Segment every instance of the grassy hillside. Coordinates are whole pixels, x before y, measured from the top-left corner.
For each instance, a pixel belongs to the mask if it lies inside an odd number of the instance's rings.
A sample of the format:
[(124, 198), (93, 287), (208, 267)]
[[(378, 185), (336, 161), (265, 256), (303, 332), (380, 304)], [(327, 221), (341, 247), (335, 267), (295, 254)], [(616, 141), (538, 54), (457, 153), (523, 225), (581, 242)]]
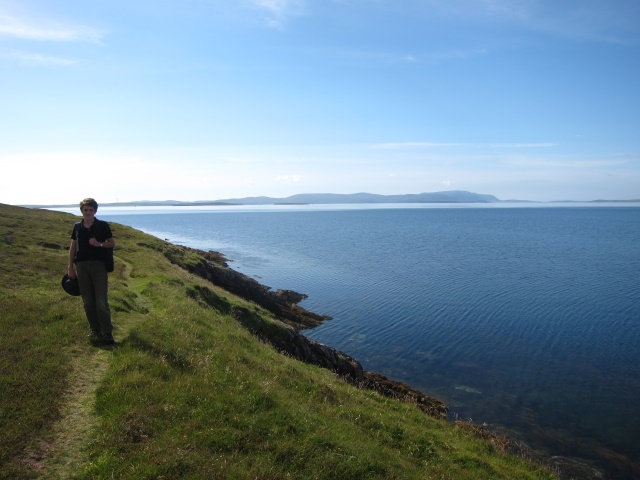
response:
[[(413, 479), (554, 479), (548, 471), (496, 449), (491, 443), (445, 421), (425, 415), (418, 408), (350, 385), (328, 371), (282, 355), (243, 327), (238, 316), (249, 314), (273, 330), (283, 327), (272, 314), (213, 285), (170, 262), (164, 252), (168, 244), (124, 226), (111, 224), (117, 240), (116, 271), (110, 275), (110, 296), (117, 346), (108, 347), (90, 342), (80, 299), (66, 295), (60, 288), (74, 216), (66, 214), (0, 205), (0, 352), (0, 478), (243, 479)], [(207, 303), (192, 292), (207, 291)]]

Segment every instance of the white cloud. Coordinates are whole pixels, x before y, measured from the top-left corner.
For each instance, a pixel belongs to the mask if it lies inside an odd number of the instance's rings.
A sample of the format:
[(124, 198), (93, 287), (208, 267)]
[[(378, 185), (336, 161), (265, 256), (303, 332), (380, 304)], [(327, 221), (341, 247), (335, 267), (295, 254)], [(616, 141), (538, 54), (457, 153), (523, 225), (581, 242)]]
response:
[(535, 143), (449, 143), (427, 142), (390, 142), (388, 143), (380, 143), (370, 145), (370, 148), (379, 149), (421, 149), (436, 148), (459, 147), (469, 147), (480, 148), (484, 147), (489, 148), (546, 148), (558, 146), (557, 144), (551, 142)]
[(490, 53), (488, 49), (482, 48), (474, 48), (472, 49), (450, 49), (422, 52), (406, 52), (390, 50), (365, 50), (347, 49), (333, 52), (337, 57), (345, 59), (351, 64), (361, 66), (368, 66), (372, 65), (385, 67), (401, 65), (432, 65), (452, 61), (461, 61), (473, 57)]
[[(487, 144), (487, 146), (502, 148), (546, 148), (555, 147), (559, 145), (557, 143), (547, 142), (542, 143), (505, 143)], [(479, 144), (475, 146), (482, 146)]]
[(619, 159), (578, 159), (562, 158), (548, 159), (526, 158), (509, 158), (502, 161), (505, 164), (521, 167), (548, 168), (567, 168), (578, 169), (601, 168), (608, 168), (627, 164), (629, 160)]
[(265, 9), (276, 15), (284, 15), (288, 14), (293, 11), (299, 10), (303, 3), (301, 0), (253, 0), (254, 5), (261, 8)]
[(104, 32), (94, 28), (78, 25), (63, 24), (55, 21), (30, 18), (26, 17), (22, 18), (18, 18), (12, 15), (6, 13), (0, 12), (0, 36), (4, 36), (28, 40), (41, 41), (70, 42), (78, 41), (83, 42), (99, 43), (104, 36)]
[(20, 51), (13, 51), (9, 52), (0, 52), (0, 57), (10, 58), (16, 60), (26, 65), (30, 65), (34, 66), (41, 65), (66, 66), (77, 64), (77, 61), (60, 57)]
[(374, 144), (370, 145), (370, 148), (379, 149), (397, 149), (420, 148), (427, 148), (450, 147), (454, 147), (459, 146), (462, 144), (452, 143), (445, 143), (423, 142), (392, 142), (388, 143), (384, 143)]
[(290, 17), (303, 15), (305, 4), (305, 0), (250, 0), (250, 2), (253, 6), (262, 10), (266, 10), (270, 15), (267, 22), (270, 27), (277, 28), (282, 27), (286, 20)]
[(431, 61), (448, 60), (461, 60), (481, 55), (486, 55), (490, 52), (485, 48), (479, 48), (475, 49), (462, 50), (458, 49), (435, 52), (430, 53), (425, 56), (426, 59)]
[(295, 175), (288, 175), (278, 176), (277, 175), (276, 180), (286, 182), (295, 183), (299, 182), (302, 178), (302, 176), (301, 175), (297, 175), (293, 174)]

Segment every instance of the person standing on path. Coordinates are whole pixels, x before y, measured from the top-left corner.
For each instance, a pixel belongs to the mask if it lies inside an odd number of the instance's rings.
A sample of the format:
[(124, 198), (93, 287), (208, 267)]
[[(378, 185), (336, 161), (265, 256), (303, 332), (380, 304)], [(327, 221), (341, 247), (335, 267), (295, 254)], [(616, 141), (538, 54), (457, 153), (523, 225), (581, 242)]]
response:
[(79, 228), (75, 225), (71, 237), (71, 244), (68, 257), (68, 270), (67, 274), (70, 279), (77, 278), (88, 322), (91, 330), (90, 335), (94, 338), (102, 339), (105, 343), (111, 345), (115, 343), (112, 333), (113, 329), (108, 298), (108, 273), (105, 263), (107, 255), (107, 249), (116, 247), (109, 224), (96, 218), (95, 215), (98, 209), (98, 203), (92, 198), (85, 198), (79, 204), (83, 219), (79, 224)]

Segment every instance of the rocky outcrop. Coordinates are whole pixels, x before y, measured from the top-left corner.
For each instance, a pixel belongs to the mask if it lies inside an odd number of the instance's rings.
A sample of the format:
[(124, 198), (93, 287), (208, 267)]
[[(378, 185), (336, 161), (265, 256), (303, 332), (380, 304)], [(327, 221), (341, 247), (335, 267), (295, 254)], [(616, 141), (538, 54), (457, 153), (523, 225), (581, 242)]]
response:
[(363, 374), (365, 381), (365, 387), (369, 388), (376, 391), (385, 396), (395, 398), (402, 401), (414, 404), (425, 413), (431, 416), (439, 418), (447, 418), (448, 409), (445, 403), (432, 397), (427, 396), (422, 392), (402, 383), (388, 378), (375, 372), (365, 371)]
[(272, 345), (279, 351), (292, 357), (317, 366), (328, 369), (351, 382), (358, 384), (365, 380), (361, 364), (355, 359), (340, 351), (306, 337), (291, 326), (277, 321), (271, 324), (248, 310), (235, 307), (232, 313), (234, 317), (263, 341)]
[(308, 298), (308, 295), (299, 293), (291, 290), (277, 290), (274, 294), (276, 297), (290, 304), (296, 304), (304, 299)]
[(214, 252), (204, 252), (186, 247), (170, 245), (164, 253), (171, 261), (231, 293), (251, 301), (274, 314), (277, 320), (268, 321), (261, 317), (257, 311), (231, 306), (222, 298), (206, 287), (192, 287), (187, 290), (187, 294), (204, 305), (230, 314), (255, 335), (281, 352), (302, 361), (330, 370), (345, 380), (359, 387), (374, 390), (385, 396), (413, 404), (426, 414), (439, 418), (446, 418), (448, 409), (444, 403), (400, 382), (395, 381), (374, 372), (365, 371), (356, 359), (338, 350), (308, 338), (301, 334), (299, 330), (319, 325), (330, 317), (316, 314), (299, 307), (297, 303), (308, 296), (289, 290), (279, 290), (275, 292), (255, 280), (229, 268), (221, 255)]
[[(308, 296), (288, 290), (280, 290), (273, 292), (270, 287), (261, 284), (255, 280), (228, 267), (222, 256), (215, 252), (206, 252), (185, 247), (171, 245), (164, 252), (168, 259), (191, 272), (208, 280), (212, 283), (240, 297), (253, 302), (259, 305), (298, 330), (310, 328), (320, 325), (331, 317), (314, 313), (300, 307), (297, 303)], [(188, 253), (195, 253), (198, 255), (188, 255)]]

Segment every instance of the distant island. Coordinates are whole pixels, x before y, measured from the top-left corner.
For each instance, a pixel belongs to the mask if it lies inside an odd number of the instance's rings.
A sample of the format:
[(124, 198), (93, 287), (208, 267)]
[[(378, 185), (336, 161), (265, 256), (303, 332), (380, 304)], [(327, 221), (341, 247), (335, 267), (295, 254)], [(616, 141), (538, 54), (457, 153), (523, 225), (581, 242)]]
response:
[[(384, 195), (368, 193), (341, 194), (325, 193), (310, 193), (298, 194), (282, 198), (262, 196), (227, 199), (194, 201), (164, 200), (160, 201), (146, 200), (111, 203), (101, 203), (101, 206), (116, 206), (120, 207), (133, 206), (232, 206), (241, 205), (302, 205), (325, 204), (389, 204), (444, 203), (542, 203), (526, 200), (502, 200), (492, 195), (475, 193), (466, 191), (453, 190), (427, 193), (394, 195)], [(37, 208), (68, 207), (76, 207), (75, 203), (64, 205), (21, 205), (27, 207)], [(630, 200), (603, 200), (599, 199), (589, 203), (610, 202), (640, 202), (640, 199)], [(572, 202), (570, 199), (562, 202)]]
[(219, 200), (219, 202), (235, 205), (304, 204), (372, 204), (395, 203), (494, 203), (502, 201), (492, 195), (479, 194), (465, 191), (441, 191), (441, 192), (395, 195), (385, 195), (366, 193), (343, 194), (315, 193), (299, 194), (283, 198), (263, 197), (265, 196)]

